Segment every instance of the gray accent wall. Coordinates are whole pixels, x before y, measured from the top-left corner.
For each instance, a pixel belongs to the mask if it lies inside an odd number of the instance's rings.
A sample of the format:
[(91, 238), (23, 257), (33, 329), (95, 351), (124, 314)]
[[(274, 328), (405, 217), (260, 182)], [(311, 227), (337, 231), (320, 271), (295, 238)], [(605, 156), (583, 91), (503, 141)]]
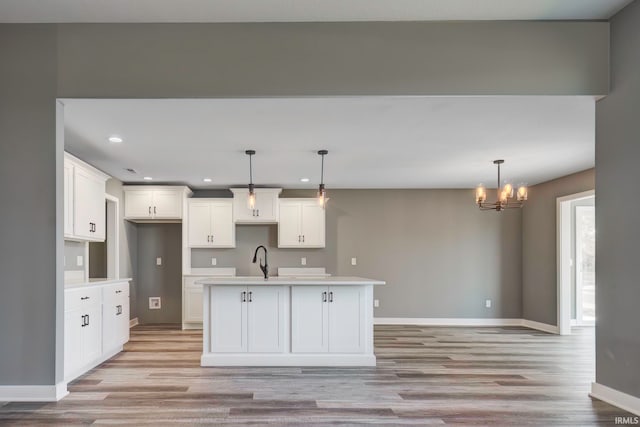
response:
[[(192, 267), (211, 267), (211, 257), (217, 257), (218, 267), (236, 267), (238, 275), (260, 275), (260, 270), (251, 261), (255, 247), (262, 243), (269, 247), (269, 264), (274, 274), (277, 267), (300, 267), (300, 257), (307, 257), (307, 267), (324, 267), (334, 275), (361, 276), (387, 280), (387, 286), (375, 288), (375, 298), (380, 299), (380, 307), (375, 310), (375, 317), (430, 318), (520, 318), (522, 314), (521, 280), (522, 276), (522, 260), (521, 211), (481, 212), (474, 205), (474, 190), (330, 190), (330, 200), (327, 209), (326, 249), (277, 249), (277, 227), (273, 225), (241, 225), (236, 228), (237, 248), (192, 250)], [(283, 192), (282, 197), (313, 197), (314, 191), (290, 190)], [(492, 299), (493, 307), (485, 308), (485, 299)], [(357, 257), (357, 266), (351, 266), (351, 257)]]
[[(182, 322), (182, 224), (137, 224), (137, 257), (136, 292), (137, 296), (136, 309), (138, 319), (141, 324), (163, 323), (171, 323), (178, 324)], [(161, 297), (161, 309), (149, 310), (149, 297)], [(156, 265), (156, 257), (162, 257), (162, 266)]]
[(0, 385), (52, 385), (62, 380), (61, 360), (63, 337), (63, 238), (62, 173), (63, 145), (56, 142), (56, 112), (57, 50), (56, 27), (52, 25), (0, 25), (0, 183), (0, 255)]
[(522, 216), (523, 265), (522, 276), (523, 318), (551, 325), (557, 325), (557, 313), (556, 220), (556, 198), (595, 189), (595, 170), (591, 169), (563, 177), (531, 187), (529, 193), (529, 200), (523, 209)]
[(640, 2), (636, 0), (616, 15), (611, 22), (611, 91), (610, 96), (596, 103), (596, 191), (597, 195), (596, 212), (597, 241), (596, 274), (597, 283), (596, 292), (596, 382), (634, 396), (640, 397), (640, 320), (640, 291), (638, 245), (640, 238), (638, 187), (640, 180), (640, 125), (638, 119), (640, 107)]
[(608, 58), (609, 26), (608, 22), (394, 22), (177, 24), (64, 24), (58, 26), (59, 50), (59, 97), (206, 97), (396, 95), (606, 95), (608, 91)]

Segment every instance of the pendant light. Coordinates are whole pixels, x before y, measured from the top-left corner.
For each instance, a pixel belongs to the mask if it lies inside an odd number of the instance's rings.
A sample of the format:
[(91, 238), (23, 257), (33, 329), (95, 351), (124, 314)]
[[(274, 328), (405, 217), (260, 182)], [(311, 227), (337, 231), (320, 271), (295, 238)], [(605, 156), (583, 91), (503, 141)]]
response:
[(256, 203), (256, 195), (254, 189), (254, 185), (252, 179), (252, 156), (256, 154), (255, 150), (245, 150), (245, 154), (249, 156), (250, 176), (250, 182), (248, 186), (248, 191), (249, 189), (247, 203), (249, 209), (255, 209)]
[(514, 188), (512, 184), (508, 183), (501, 187), (501, 172), (500, 167), (504, 162), (504, 160), (494, 160), (493, 162), (497, 167), (497, 200), (494, 202), (486, 202), (487, 194), (485, 186), (479, 185), (476, 189), (476, 203), (481, 210), (494, 210), (500, 212), (506, 209), (515, 208), (521, 208), (528, 197), (528, 190), (526, 186), (522, 185), (517, 189), (515, 201), (511, 200), (514, 198)]
[(325, 186), (323, 181), (324, 175), (323, 176), (324, 170), (324, 156), (328, 154), (328, 150), (319, 150), (317, 155), (320, 155), (322, 159), (321, 164), (321, 178), (317, 195), (319, 205), (326, 209), (326, 204), (329, 199), (326, 194)]

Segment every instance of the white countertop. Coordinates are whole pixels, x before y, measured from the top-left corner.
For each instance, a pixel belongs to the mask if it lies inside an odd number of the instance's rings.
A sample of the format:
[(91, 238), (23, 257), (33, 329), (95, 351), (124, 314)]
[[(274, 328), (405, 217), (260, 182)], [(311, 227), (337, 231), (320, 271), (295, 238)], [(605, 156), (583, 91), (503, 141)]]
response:
[(266, 280), (261, 276), (238, 276), (236, 277), (211, 277), (195, 281), (196, 284), (209, 285), (323, 285), (327, 286), (344, 285), (384, 285), (387, 283), (379, 280), (357, 277), (343, 277), (339, 276), (331, 277), (293, 277), (289, 276), (275, 277), (270, 277)]
[(133, 279), (129, 278), (109, 279), (105, 278), (93, 278), (88, 281), (76, 282), (65, 283), (65, 289), (69, 289), (83, 287), (88, 287), (99, 286), (117, 283), (127, 282)]

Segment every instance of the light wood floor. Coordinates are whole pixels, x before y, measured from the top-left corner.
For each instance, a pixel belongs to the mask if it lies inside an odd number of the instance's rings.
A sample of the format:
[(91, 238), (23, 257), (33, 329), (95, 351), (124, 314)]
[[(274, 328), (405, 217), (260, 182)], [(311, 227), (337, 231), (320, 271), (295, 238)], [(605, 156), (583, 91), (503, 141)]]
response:
[(230, 424), (276, 425), (367, 424), (394, 425), (512, 425), (567, 426), (614, 425), (614, 416), (629, 415), (607, 404), (587, 397), (594, 374), (594, 338), (592, 329), (584, 329), (575, 335), (560, 337), (522, 328), (462, 328), (399, 326), (376, 326), (375, 341), (378, 365), (374, 368), (203, 368), (199, 366), (202, 334), (198, 331), (182, 331), (159, 326), (141, 327), (132, 329), (131, 340), (122, 353), (69, 385), (70, 395), (58, 403), (0, 403), (0, 425), (54, 425), (109, 424), (149, 425)]

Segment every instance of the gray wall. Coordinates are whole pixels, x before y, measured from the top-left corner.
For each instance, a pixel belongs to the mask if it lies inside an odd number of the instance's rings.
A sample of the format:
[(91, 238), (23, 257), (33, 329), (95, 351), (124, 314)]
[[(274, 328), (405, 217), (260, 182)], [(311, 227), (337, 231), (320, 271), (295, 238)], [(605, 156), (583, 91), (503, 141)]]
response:
[[(136, 291), (137, 297), (137, 316), (141, 324), (162, 323), (182, 323), (182, 224), (137, 224), (137, 287)], [(162, 307), (158, 310), (149, 310), (148, 297), (161, 297)], [(162, 266), (156, 266), (156, 257), (162, 257)]]
[(557, 282), (556, 255), (556, 199), (559, 197), (595, 189), (595, 169), (584, 171), (534, 186), (529, 190), (529, 200), (523, 209), (522, 218), (523, 261), (522, 278), (523, 318), (557, 326)]
[(640, 240), (638, 188), (640, 180), (640, 169), (638, 164), (640, 153), (638, 112), (640, 107), (640, 2), (634, 1), (612, 19), (611, 61), (612, 67), (611, 95), (596, 104), (596, 160), (597, 168), (596, 183), (597, 201), (596, 206), (597, 248), (596, 275), (597, 280), (596, 297), (597, 324), (596, 329), (596, 382), (640, 398), (640, 335), (637, 328), (640, 323), (640, 284), (638, 278), (638, 244)]
[(110, 178), (106, 184), (106, 193), (111, 195), (119, 199), (119, 206), (120, 210), (119, 215), (120, 219), (119, 242), (119, 265), (121, 278), (132, 278), (130, 285), (130, 319), (137, 317), (137, 240), (137, 229), (136, 224), (124, 220), (124, 194), (122, 182), (114, 178)]
[[(85, 256), (85, 243), (70, 241), (64, 241), (64, 258), (65, 256), (64, 269), (66, 271), (84, 271), (86, 263)], [(77, 266), (77, 258), (78, 256), (82, 257), (83, 261), (81, 266)]]
[(51, 385), (62, 379), (62, 318), (63, 272), (62, 145), (56, 143), (56, 116), (57, 46), (55, 25), (0, 25), (0, 136), (0, 212), (0, 340), (0, 384)]
[(106, 278), (108, 273), (107, 272), (107, 247), (106, 242), (93, 242), (89, 243), (89, 278)]
[[(375, 297), (380, 299), (380, 307), (374, 311), (376, 317), (446, 317), (481, 318), (520, 318), (522, 314), (521, 299), (522, 260), (521, 211), (515, 210), (502, 213), (481, 212), (475, 207), (473, 190), (330, 190), (330, 200), (327, 210), (327, 247), (323, 249), (277, 249), (277, 226), (237, 226), (237, 249), (193, 250), (192, 267), (211, 267), (211, 256), (217, 257), (218, 267), (236, 267), (239, 275), (260, 275), (258, 267), (250, 263), (255, 246), (268, 243), (270, 268), (300, 266), (300, 257), (307, 256), (307, 267), (324, 266), (331, 274), (363, 276), (387, 280), (388, 286), (376, 288)], [(283, 197), (311, 197), (313, 192), (290, 190), (283, 192)], [(493, 299), (493, 308), (484, 307), (485, 299)], [(351, 266), (351, 257), (357, 257), (357, 266)]]
[(65, 97), (200, 97), (378, 95), (601, 95), (608, 94), (608, 42), (609, 24), (605, 22), (503, 22), (421, 22), (200, 24), (68, 24), (59, 26), (59, 95)]

